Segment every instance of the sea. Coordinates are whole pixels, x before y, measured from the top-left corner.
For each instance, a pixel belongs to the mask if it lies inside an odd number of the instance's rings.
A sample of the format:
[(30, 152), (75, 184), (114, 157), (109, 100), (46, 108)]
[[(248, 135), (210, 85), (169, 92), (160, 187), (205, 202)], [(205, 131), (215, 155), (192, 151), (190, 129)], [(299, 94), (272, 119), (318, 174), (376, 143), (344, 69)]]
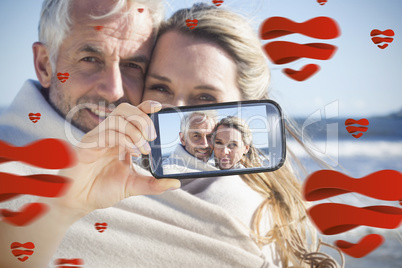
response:
[[(304, 127), (303, 143), (314, 152), (332, 168), (354, 178), (361, 178), (377, 171), (388, 169), (402, 172), (402, 116), (394, 114), (389, 116), (366, 118), (369, 122), (366, 130), (361, 137), (355, 138), (347, 130), (345, 124), (346, 118), (337, 118), (308, 125), (303, 118), (295, 119), (296, 123), (302, 128)], [(372, 267), (391, 268), (402, 267), (402, 229), (401, 225), (396, 229), (384, 229), (361, 226), (341, 234), (329, 236), (325, 235), (319, 235), (324, 242), (334, 245), (335, 240), (344, 240), (355, 244), (368, 234), (381, 234), (384, 238), (384, 243), (378, 248), (362, 258), (355, 258), (345, 254), (345, 267), (362, 268)], [(312, 205), (327, 202), (342, 203), (359, 207), (378, 205), (384, 205), (402, 208), (398, 201), (383, 201), (371, 198), (355, 193), (348, 193), (334, 198), (312, 203)], [(323, 168), (310, 158), (294, 140), (288, 139), (288, 144), (306, 168), (309, 174)], [(324, 250), (340, 262), (339, 254), (334, 250), (329, 248)]]

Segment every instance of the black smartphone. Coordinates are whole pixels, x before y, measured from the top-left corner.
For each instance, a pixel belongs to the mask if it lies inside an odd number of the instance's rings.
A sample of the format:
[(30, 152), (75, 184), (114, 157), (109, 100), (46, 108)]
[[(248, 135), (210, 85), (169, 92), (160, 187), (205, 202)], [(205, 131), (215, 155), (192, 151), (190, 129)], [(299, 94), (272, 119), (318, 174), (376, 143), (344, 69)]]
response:
[(154, 141), (150, 142), (151, 150), (149, 157), (150, 172), (157, 178), (176, 178), (180, 179), (230, 175), (273, 171), (278, 169), (283, 165), (286, 155), (286, 146), (284, 124), (281, 108), (277, 103), (271, 100), (259, 100), (257, 101), (244, 101), (181, 107), (165, 108), (158, 112), (150, 115), (156, 129), (157, 137)]

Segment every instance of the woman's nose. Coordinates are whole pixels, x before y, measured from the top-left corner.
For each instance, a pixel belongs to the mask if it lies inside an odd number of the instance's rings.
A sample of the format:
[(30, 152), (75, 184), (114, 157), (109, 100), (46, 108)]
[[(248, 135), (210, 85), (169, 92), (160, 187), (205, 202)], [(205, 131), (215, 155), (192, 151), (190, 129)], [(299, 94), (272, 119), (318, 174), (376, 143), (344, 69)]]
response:
[(186, 106), (187, 104), (187, 103), (184, 97), (180, 96), (176, 96), (170, 104), (171, 105), (174, 107), (182, 106)]

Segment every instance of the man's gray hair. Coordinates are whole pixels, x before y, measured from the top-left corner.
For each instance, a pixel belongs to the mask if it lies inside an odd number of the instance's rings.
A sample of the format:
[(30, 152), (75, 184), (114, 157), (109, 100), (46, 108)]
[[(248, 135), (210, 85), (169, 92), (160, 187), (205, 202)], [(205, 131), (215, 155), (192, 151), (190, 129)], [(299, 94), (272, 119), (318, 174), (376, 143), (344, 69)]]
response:
[[(55, 67), (59, 48), (69, 31), (72, 24), (71, 14), (70, 13), (72, 0), (45, 0), (43, 1), (38, 30), (39, 34), (39, 41), (47, 46), (50, 56), (50, 62), (53, 72), (55, 72)], [(94, 19), (99, 19), (111, 16), (117, 13), (130, 3), (140, 3), (148, 7), (153, 21), (153, 25), (155, 36), (159, 28), (160, 24), (164, 18), (165, 9), (164, 8), (163, 0), (117, 0), (113, 9), (109, 12), (101, 16), (90, 16)], [(79, 0), (83, 2), (88, 0)]]
[(196, 122), (199, 124), (200, 124), (208, 120), (211, 120), (213, 123), (213, 125), (216, 125), (217, 119), (217, 114), (215, 110), (208, 110), (206, 111), (198, 111), (186, 114), (182, 119), (181, 121), (180, 130), (184, 135), (185, 137), (187, 134), (187, 132), (190, 126), (191, 120), (194, 116), (199, 115), (197, 116), (202, 116), (202, 119)]

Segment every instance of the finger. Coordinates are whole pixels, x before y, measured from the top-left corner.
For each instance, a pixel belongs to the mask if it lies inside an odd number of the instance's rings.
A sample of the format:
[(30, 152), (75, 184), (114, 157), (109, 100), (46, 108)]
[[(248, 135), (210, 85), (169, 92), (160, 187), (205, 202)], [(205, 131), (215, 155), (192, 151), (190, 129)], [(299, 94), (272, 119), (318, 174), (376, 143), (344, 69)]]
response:
[[(107, 130), (97, 134), (89, 135), (86, 138), (86, 142), (95, 143), (97, 144), (97, 149), (110, 148), (116, 147), (116, 149), (119, 149), (119, 155), (126, 151), (133, 154), (137, 157), (142, 154), (150, 154), (151, 149), (148, 143), (141, 135), (138, 130), (132, 132), (132, 136), (127, 135), (114, 129), (107, 129)], [(132, 139), (133, 138), (139, 141), (134, 142)]]
[[(155, 195), (160, 194), (168, 190), (173, 190), (181, 188), (181, 182), (176, 179), (157, 179), (153, 176), (149, 176), (147, 172), (145, 174), (138, 166), (130, 164), (131, 166), (129, 178), (130, 183), (127, 183), (126, 193), (126, 197), (130, 196), (141, 195)], [(128, 155), (126, 155), (126, 161), (129, 161), (131, 163), (132, 158)]]
[[(152, 121), (147, 114), (147, 112), (152, 110), (155, 111), (159, 110), (161, 106), (158, 102), (147, 102), (142, 104), (137, 107), (131, 105), (126, 103), (120, 104), (111, 114), (108, 119), (113, 117), (111, 116), (119, 116), (126, 120), (129, 123), (136, 127), (143, 135), (145, 139), (150, 141), (156, 139), (156, 132)], [(154, 104), (157, 103), (158, 105)]]
[(154, 113), (155, 113), (161, 110), (162, 106), (159, 102), (150, 100), (146, 101), (145, 101), (138, 105), (137, 108), (138, 108), (142, 111), (147, 114)]
[(134, 142), (131, 138), (131, 137), (115, 130), (109, 130), (105, 132), (105, 147), (109, 147), (110, 148), (115, 147), (119, 147), (120, 152), (126, 151), (132, 154), (135, 154), (136, 158), (142, 154), (149, 154), (151, 150), (150, 146), (149, 146), (148, 142), (143, 139), (138, 140), (140, 141)]
[[(147, 142), (141, 131), (135, 126), (131, 124), (121, 116), (111, 116), (103, 122), (102, 125), (99, 125), (99, 129), (100, 133), (94, 133), (88, 134), (90, 140), (96, 140), (97, 136), (99, 141), (100, 146), (102, 146), (102, 141), (105, 145), (105, 138), (108, 142), (109, 146), (121, 144), (125, 144), (127, 139), (131, 143), (135, 144), (139, 147), (143, 147)], [(119, 140), (115, 139), (113, 144), (108, 138), (108, 134), (113, 133), (108, 131), (113, 131), (124, 135), (128, 137), (119, 142)]]
[(147, 154), (150, 152), (150, 147), (145, 137), (143, 136), (141, 131), (135, 126), (127, 122), (127, 121), (120, 117), (119, 116), (117, 122), (116, 126), (116, 131), (125, 135), (130, 138), (130, 141), (141, 150), (142, 147), (145, 151), (141, 151)]

